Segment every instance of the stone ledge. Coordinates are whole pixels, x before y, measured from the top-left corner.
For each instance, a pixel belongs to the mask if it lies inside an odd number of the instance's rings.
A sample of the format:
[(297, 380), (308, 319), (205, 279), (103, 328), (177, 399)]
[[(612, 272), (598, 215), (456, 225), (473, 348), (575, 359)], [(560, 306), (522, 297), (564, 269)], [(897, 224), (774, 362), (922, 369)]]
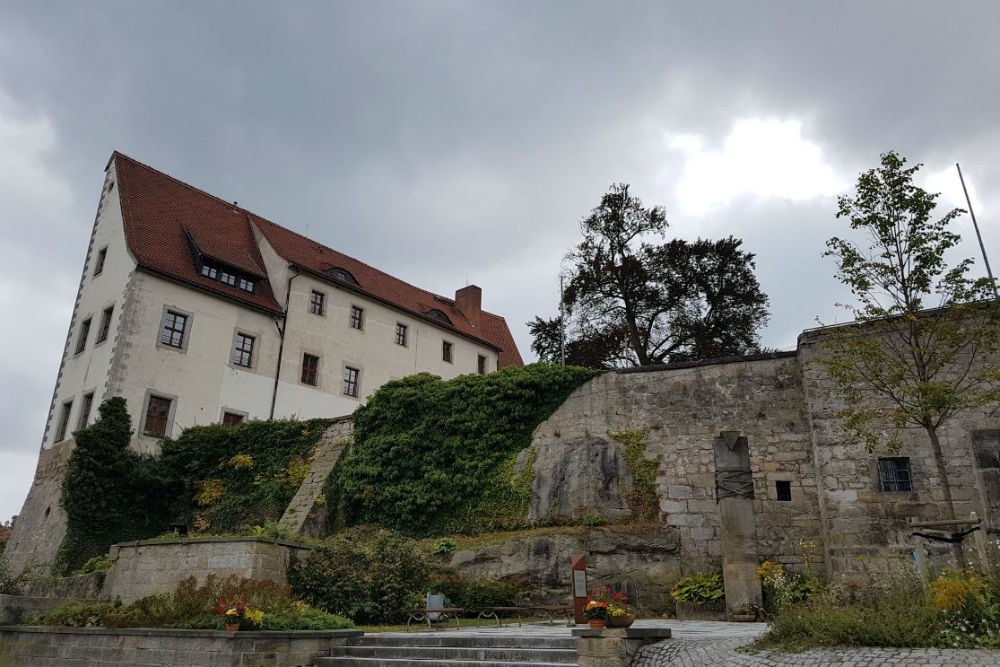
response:
[(266, 631), (245, 631), (231, 632), (216, 630), (170, 628), (111, 628), (95, 627), (85, 628), (58, 626), (8, 626), (0, 626), (0, 632), (13, 632), (53, 634), (106, 635), (144, 636), (158, 636), (194, 638), (261, 639), (330, 639), (358, 637), (364, 635), (364, 631), (347, 629), (335, 630)]
[(274, 544), (289, 547), (313, 550), (314, 547), (303, 543), (285, 540), (249, 536), (245, 537), (179, 537), (175, 539), (162, 539), (133, 541), (116, 543), (111, 547), (127, 547), (173, 545), (182, 545), (204, 543), (257, 543)]
[(622, 639), (663, 640), (671, 638), (672, 634), (670, 628), (647, 628), (641, 627), (631, 628), (604, 628), (598, 629), (590, 628), (572, 629), (572, 636), (591, 639)]

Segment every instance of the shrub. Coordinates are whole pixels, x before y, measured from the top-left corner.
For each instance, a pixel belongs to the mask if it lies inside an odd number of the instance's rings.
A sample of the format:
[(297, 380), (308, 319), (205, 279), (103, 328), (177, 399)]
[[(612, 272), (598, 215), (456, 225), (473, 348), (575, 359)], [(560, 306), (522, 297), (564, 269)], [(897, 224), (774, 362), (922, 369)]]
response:
[(430, 585), (431, 592), (444, 594), (449, 606), (453, 606), (471, 609), (484, 607), (501, 606), (516, 606), (521, 598), (525, 588), (522, 582), (511, 580), (468, 579), (452, 575), (434, 578)]
[(110, 569), (113, 564), (111, 560), (105, 556), (95, 556), (86, 561), (83, 566), (78, 569), (73, 571), (73, 574), (79, 575), (92, 573), (95, 572), (104, 572)]
[(406, 608), (407, 597), (424, 592), (429, 582), (430, 566), (428, 559), (415, 542), (383, 529), (367, 542), (358, 538), (358, 531), (348, 531), (329, 540), (325, 546), (316, 549), (307, 557), (290, 565), (288, 578), (295, 594), (314, 606), (332, 613), (342, 614), (362, 623), (391, 621), (397, 618), (401, 609)]
[(595, 515), (588, 515), (583, 517), (582, 523), (585, 527), (592, 528), (600, 527), (606, 525), (607, 521), (603, 516)]
[(131, 423), (124, 398), (116, 397), (101, 404), (97, 421), (89, 427), (75, 432), (76, 447), (71, 455), (62, 487), (61, 504), (67, 515), (67, 530), (57, 557), (57, 569), (64, 572), (81, 567), (89, 558), (104, 554), (112, 543), (156, 535), (167, 526), (177, 488), (173, 476), (161, 469), (158, 462), (129, 450)]
[(438, 540), (433, 548), (432, 553), (436, 555), (447, 555), (453, 553), (457, 548), (457, 541), (449, 537), (445, 537)]
[(244, 579), (234, 575), (226, 578), (208, 577), (204, 585), (198, 586), (193, 577), (181, 582), (173, 593), (146, 597), (124, 606), (120, 600), (112, 603), (72, 603), (56, 609), (32, 621), (36, 625), (52, 625), (74, 627), (160, 627), (222, 629), (225, 621), (217, 609), (218, 601), (225, 599), (237, 599), (245, 601), (248, 607), (263, 612), (262, 630), (276, 630), (334, 629), (352, 627), (350, 620), (313, 609), (292, 597), (289, 587), (268, 581)]
[(724, 584), (722, 575), (718, 573), (699, 573), (694, 575), (681, 578), (670, 593), (674, 600), (704, 605), (712, 605), (720, 603), (724, 598)]
[(804, 576), (787, 571), (782, 564), (765, 561), (757, 569), (757, 573), (761, 580), (765, 608), (774, 613), (778, 612), (792, 604), (803, 602), (825, 591), (825, 585), (817, 578), (810, 576)]
[(523, 526), (534, 472), (529, 468), (516, 474), (514, 463), (519, 452), (529, 446), (533, 429), (563, 402), (568, 394), (595, 374), (589, 370), (545, 364), (535, 364), (520, 368), (511, 367), (488, 375), (467, 375), (446, 381), (425, 372), (385, 384), (354, 413), (354, 442), (327, 483), (324, 493), (339, 526), (372, 523), (418, 536), (469, 533)]
[(23, 592), (23, 586), (26, 582), (28, 578), (28, 568), (16, 573), (5, 556), (0, 555), (0, 594), (11, 595), (21, 595)]

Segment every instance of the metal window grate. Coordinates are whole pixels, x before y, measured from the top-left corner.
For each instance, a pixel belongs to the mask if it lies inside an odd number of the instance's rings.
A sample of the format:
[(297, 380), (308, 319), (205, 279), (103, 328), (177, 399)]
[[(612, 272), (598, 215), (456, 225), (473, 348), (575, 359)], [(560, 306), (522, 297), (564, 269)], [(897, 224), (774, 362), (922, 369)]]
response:
[(777, 501), (791, 501), (791, 482), (787, 481), (779, 480), (775, 482), (776, 494)]
[(910, 467), (910, 459), (906, 457), (893, 457), (889, 458), (879, 458), (878, 462), (880, 486), (882, 491), (891, 492), (908, 492), (912, 490), (912, 479)]

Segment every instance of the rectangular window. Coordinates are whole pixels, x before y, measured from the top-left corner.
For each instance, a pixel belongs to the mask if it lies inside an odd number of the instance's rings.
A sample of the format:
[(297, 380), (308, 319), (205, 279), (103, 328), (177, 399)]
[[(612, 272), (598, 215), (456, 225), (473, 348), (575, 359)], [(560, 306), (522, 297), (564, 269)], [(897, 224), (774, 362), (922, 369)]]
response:
[(79, 414), (77, 428), (78, 430), (86, 428), (92, 407), (94, 394), (91, 392), (83, 396)]
[(912, 491), (912, 480), (910, 466), (910, 459), (906, 457), (878, 458), (879, 479), (882, 492), (907, 492)]
[(343, 379), (344, 379), (343, 390), (343, 394), (357, 398), (359, 389), (359, 370), (351, 367), (345, 367)]
[(396, 328), (396, 332), (395, 341), (398, 345), (405, 346), (407, 345), (407, 338), (408, 328), (405, 324), (397, 323)]
[(325, 296), (324, 294), (313, 289), (311, 292), (309, 308), (309, 312), (318, 315), (324, 315)]
[(249, 368), (252, 366), (254, 342), (256, 338), (239, 332), (236, 336), (233, 352), (232, 359), (233, 364)]
[(65, 440), (73, 401), (71, 400), (62, 404), (58, 425), (54, 442), (59, 442)]
[(451, 363), (453, 360), (453, 347), (452, 343), (447, 341), (443, 341), (442, 350), (442, 357), (443, 361)]
[(144, 435), (155, 437), (164, 437), (166, 434), (172, 400), (167, 398), (151, 395), (148, 402), (143, 431)]
[(224, 270), (219, 272), (219, 281), (223, 283), (231, 286), (235, 286), (237, 279), (235, 275)]
[(350, 327), (360, 330), (363, 329), (363, 308), (355, 306), (351, 306), (350, 317)]
[(188, 316), (172, 311), (168, 310), (165, 317), (160, 340), (161, 344), (177, 348), (183, 348), (187, 321)]
[(487, 358), (482, 355), (478, 355), (477, 366), (477, 370), (478, 374), (482, 375), (487, 373), (486, 372)]
[(302, 383), (315, 386), (317, 383), (319, 357), (307, 353), (303, 354), (301, 378)]
[(776, 482), (776, 496), (778, 501), (791, 501), (791, 485), (790, 481), (784, 481), (780, 480)]
[(108, 338), (114, 307), (113, 305), (104, 309), (97, 338), (95, 342), (100, 344)]
[(107, 247), (104, 247), (99, 251), (95, 260), (95, 266), (93, 274), (94, 277), (102, 273), (106, 259)]
[(241, 424), (244, 419), (244, 415), (238, 413), (226, 411), (223, 415), (222, 424), (227, 427), (232, 427)]
[(239, 279), (239, 288), (244, 291), (253, 292), (254, 286), (254, 281), (250, 279), (241, 277)]
[(215, 267), (207, 265), (203, 265), (201, 271), (202, 275), (208, 277), (212, 279), (217, 279), (218, 275), (217, 269)]
[(85, 348), (91, 325), (92, 318), (88, 318), (81, 323), (77, 343), (75, 350), (75, 353), (80, 354)]

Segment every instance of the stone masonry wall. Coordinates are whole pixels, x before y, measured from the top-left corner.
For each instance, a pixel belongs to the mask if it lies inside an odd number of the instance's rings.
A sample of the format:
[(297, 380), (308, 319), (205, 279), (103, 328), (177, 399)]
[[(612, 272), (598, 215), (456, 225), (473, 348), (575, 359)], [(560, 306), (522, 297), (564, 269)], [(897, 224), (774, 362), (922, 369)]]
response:
[[(802, 373), (794, 353), (778, 353), (723, 363), (681, 364), (668, 368), (605, 373), (575, 391), (560, 408), (534, 431), (533, 446), (542, 448), (560, 440), (602, 437), (609, 431), (647, 430), (646, 457), (660, 460), (656, 480), (663, 523), (680, 531), (680, 560), (684, 574), (721, 568), (721, 542), (718, 507), (715, 498), (714, 439), (724, 430), (738, 430), (749, 439), (760, 557), (792, 564), (802, 563), (799, 539), (821, 543), (818, 499), (808, 415), (801, 384)], [(791, 501), (777, 501), (775, 484), (779, 480), (791, 482)], [(545, 463), (536, 462), (536, 483)]]
[(257, 538), (215, 538), (202, 540), (144, 541), (118, 544), (111, 547), (109, 556), (113, 562), (104, 583), (103, 596), (111, 598), (118, 596), (126, 603), (146, 596), (173, 591), (179, 582), (194, 575), (202, 584), (208, 575), (223, 577), (234, 574), (242, 577), (269, 580), (286, 584), (286, 572), (292, 553), (303, 558), (311, 549), (301, 544)]
[(56, 627), (0, 627), (0, 665), (31, 665), (35, 667), (82, 667), (93, 665), (140, 667), (183, 665), (190, 667), (291, 667), (311, 664), (316, 657), (329, 654), (331, 646), (345, 644), (349, 637), (364, 634), (351, 630), (282, 632), (245, 632), (231, 633), (207, 630), (74, 628)]
[(40, 450), (40, 456), (34, 479), (21, 513), (18, 517), (4, 552), (12, 568), (17, 572), (33, 562), (48, 563), (54, 560), (66, 531), (66, 516), (60, 504), (61, 486), (69, 458), (75, 445), (71, 439)]

